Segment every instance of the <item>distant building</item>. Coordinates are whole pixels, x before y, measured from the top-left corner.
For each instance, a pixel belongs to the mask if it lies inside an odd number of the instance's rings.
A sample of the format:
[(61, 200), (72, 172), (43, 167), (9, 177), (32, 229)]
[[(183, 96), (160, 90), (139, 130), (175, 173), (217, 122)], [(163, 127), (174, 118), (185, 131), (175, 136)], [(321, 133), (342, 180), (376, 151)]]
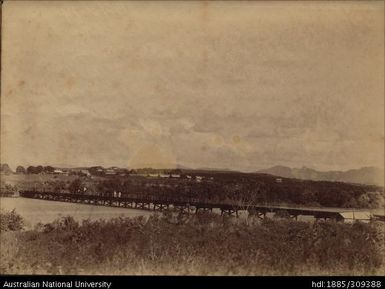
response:
[(171, 176), (168, 174), (160, 174), (159, 176), (162, 178), (168, 178)]
[(276, 178), (276, 183), (282, 183), (282, 178)]
[(149, 175), (145, 173), (138, 173), (136, 174), (132, 174), (132, 175), (144, 177), (148, 177)]
[(128, 174), (129, 173), (127, 169), (122, 168), (118, 168), (113, 170), (115, 171), (117, 175), (124, 176)]
[(111, 169), (106, 169), (105, 172), (106, 175), (116, 175), (116, 174), (115, 170)]
[(80, 172), (84, 175), (88, 177), (92, 175), (91, 174), (88, 170), (81, 170)]
[(201, 176), (196, 176), (195, 178), (197, 182), (201, 182), (203, 179), (203, 177)]
[(174, 178), (180, 178), (180, 174), (171, 174), (171, 177)]
[(341, 212), (339, 213), (339, 217), (338, 219), (345, 222), (353, 222), (355, 221), (368, 222), (370, 221), (372, 217), (370, 212), (368, 211), (347, 211), (345, 212)]
[(63, 170), (59, 169), (54, 169), (53, 173), (56, 174), (65, 174), (65, 172)]

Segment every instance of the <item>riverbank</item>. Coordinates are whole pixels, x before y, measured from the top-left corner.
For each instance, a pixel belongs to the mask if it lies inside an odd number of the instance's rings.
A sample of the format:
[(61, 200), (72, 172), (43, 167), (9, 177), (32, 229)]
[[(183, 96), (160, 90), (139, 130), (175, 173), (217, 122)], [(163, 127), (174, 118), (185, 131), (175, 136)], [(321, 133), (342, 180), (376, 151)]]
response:
[(164, 216), (154, 215), (147, 218), (140, 217), (78, 222), (71, 217), (65, 217), (50, 223), (38, 226), (34, 230), (18, 231), (7, 231), (0, 234), (0, 242), (1, 274), (50, 274), (159, 275), (384, 275), (384, 224), (379, 222), (347, 224), (325, 221), (312, 223), (281, 219), (273, 219), (257, 220), (253, 222), (206, 213), (189, 216), (174, 216), (165, 212)]

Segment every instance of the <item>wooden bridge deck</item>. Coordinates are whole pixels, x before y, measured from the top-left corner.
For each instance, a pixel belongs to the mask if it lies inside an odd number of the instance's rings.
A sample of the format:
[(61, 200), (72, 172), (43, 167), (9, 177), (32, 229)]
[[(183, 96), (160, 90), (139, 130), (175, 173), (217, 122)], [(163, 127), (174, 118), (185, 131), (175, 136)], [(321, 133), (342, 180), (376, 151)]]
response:
[(300, 207), (265, 205), (249, 205), (221, 203), (208, 203), (193, 199), (186, 201), (163, 199), (131, 197), (118, 197), (94, 195), (77, 194), (29, 191), (23, 191), (19, 193), (21, 197), (58, 201), (98, 205), (122, 207), (127, 208), (161, 211), (172, 208), (178, 210), (182, 213), (196, 213), (200, 211), (207, 211), (220, 210), (222, 215), (230, 215), (239, 216), (239, 211), (247, 211), (249, 215), (252, 215), (263, 219), (268, 213), (283, 214), (289, 217), (296, 218), (299, 216), (312, 216), (317, 219), (328, 219), (343, 220), (344, 218), (341, 214), (349, 212), (363, 212), (372, 215), (366, 211), (340, 208), (332, 208), (324, 207), (320, 208), (312, 207)]

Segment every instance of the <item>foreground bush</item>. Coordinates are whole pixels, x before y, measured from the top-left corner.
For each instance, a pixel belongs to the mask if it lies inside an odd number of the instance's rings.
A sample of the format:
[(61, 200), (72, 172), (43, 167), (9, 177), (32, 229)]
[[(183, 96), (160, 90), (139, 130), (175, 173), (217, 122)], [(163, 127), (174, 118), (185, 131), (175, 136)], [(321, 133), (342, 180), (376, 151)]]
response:
[(120, 218), (107, 221), (85, 221), (80, 225), (69, 216), (48, 225), (40, 226), (37, 230), (22, 232), (1, 234), (1, 257), (0, 274), (165, 274), (188, 275), (289, 275), (324, 274), (338, 275), (383, 274), (384, 234), (383, 223), (359, 224), (347, 224), (331, 222), (307, 223), (280, 219), (249, 222), (208, 214), (182, 218), (173, 216), (155, 216), (148, 218)]
[(13, 210), (10, 212), (4, 211), (0, 211), (0, 232), (9, 231), (17, 231), (23, 229), (24, 225), (24, 221), (22, 217)]

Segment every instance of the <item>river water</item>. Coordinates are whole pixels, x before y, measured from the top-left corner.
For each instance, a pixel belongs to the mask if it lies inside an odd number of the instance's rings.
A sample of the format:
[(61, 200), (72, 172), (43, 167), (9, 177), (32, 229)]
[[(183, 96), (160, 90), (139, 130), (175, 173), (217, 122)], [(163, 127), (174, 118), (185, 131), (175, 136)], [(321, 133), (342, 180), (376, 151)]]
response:
[(26, 227), (29, 228), (33, 228), (38, 223), (48, 223), (53, 221), (58, 218), (66, 216), (72, 216), (75, 220), (80, 221), (88, 219), (92, 220), (103, 219), (108, 219), (120, 217), (150, 216), (152, 213), (151, 211), (139, 210), (125, 208), (121, 208), (83, 204), (60, 202), (23, 198), (0, 198), (0, 209), (8, 211), (15, 209), (17, 213), (21, 215), (25, 219)]

